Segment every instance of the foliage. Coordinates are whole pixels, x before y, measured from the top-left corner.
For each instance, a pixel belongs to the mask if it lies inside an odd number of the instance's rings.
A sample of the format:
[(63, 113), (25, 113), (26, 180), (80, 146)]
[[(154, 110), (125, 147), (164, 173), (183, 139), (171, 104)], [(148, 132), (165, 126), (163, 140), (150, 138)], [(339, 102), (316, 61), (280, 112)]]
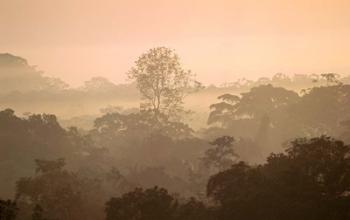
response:
[(13, 195), (13, 186), (16, 180), (21, 177), (31, 175), (33, 166), (33, 160), (37, 158), (55, 158), (60, 157), (65, 158), (69, 161), (71, 166), (78, 166), (82, 161), (91, 159), (99, 153), (90, 138), (79, 133), (76, 128), (65, 129), (60, 126), (55, 115), (45, 114), (32, 114), (26, 117), (19, 117), (15, 115), (14, 111), (10, 109), (0, 111), (0, 180), (3, 184), (0, 184), (0, 191), (3, 195), (8, 197)]
[(172, 196), (168, 194), (167, 190), (160, 188), (156, 187), (154, 188), (145, 190), (138, 188), (131, 192), (127, 193), (123, 195), (119, 198), (113, 198), (107, 202), (107, 206), (106, 210), (107, 216), (106, 220), (150, 220), (157, 219), (161, 220), (169, 219), (169, 216), (172, 216), (175, 208), (175, 200)]
[(226, 169), (230, 167), (231, 165), (235, 163), (239, 156), (234, 152), (233, 146), (234, 138), (230, 136), (223, 136), (216, 139), (212, 142), (210, 144), (216, 147), (212, 148), (211, 148), (207, 150), (206, 149), (205, 156), (201, 159), (204, 164), (204, 165), (208, 170), (213, 169), (217, 171), (221, 171)]
[(33, 210), (32, 219), (30, 220), (45, 220), (45, 218), (43, 216), (43, 210), (40, 205), (36, 205)]
[(97, 145), (108, 150), (113, 159), (114, 166), (119, 167), (123, 167), (129, 169), (124, 173), (133, 172), (130, 168), (135, 164), (142, 167), (166, 167), (174, 175), (182, 175), (184, 168), (182, 160), (191, 160), (196, 157), (199, 153), (207, 144), (205, 141), (193, 136), (193, 130), (185, 123), (169, 121), (164, 115), (158, 115), (158, 120), (153, 117), (152, 113), (148, 112), (144, 112), (125, 114), (115, 112), (106, 114), (101, 117), (96, 119), (95, 123), (95, 127), (90, 133), (91, 137)]
[(350, 86), (346, 84), (334, 83), (323, 86), (310, 88), (299, 95), (292, 91), (287, 90), (283, 88), (277, 88), (270, 85), (265, 85), (253, 88), (249, 92), (243, 93), (239, 96), (229, 94), (225, 94), (219, 97), (222, 101), (218, 103), (211, 105), (211, 112), (208, 118), (208, 123), (210, 126), (204, 133), (205, 136), (211, 138), (224, 135), (230, 135), (247, 139), (252, 139), (255, 146), (258, 146), (259, 153), (264, 157), (271, 152), (279, 152), (282, 150), (280, 146), (285, 142), (297, 137), (307, 137), (325, 135), (343, 139), (346, 127), (343, 122), (349, 120), (350, 116), (348, 109), (350, 108)]
[(141, 104), (141, 109), (148, 110), (150, 109), (156, 116), (161, 113), (168, 115), (174, 116), (183, 110), (182, 103), (183, 105), (183, 99), (187, 89), (189, 88), (192, 80), (190, 71), (184, 70), (181, 66), (178, 55), (171, 49), (164, 47), (152, 48), (146, 53), (142, 54), (135, 63), (135, 67), (132, 68), (128, 74), (129, 78), (136, 80), (138, 88), (145, 102)]
[(309, 90), (302, 96), (301, 100), (290, 108), (290, 114), (295, 120), (297, 124), (302, 127), (305, 132), (304, 135), (319, 135), (326, 134), (334, 136), (339, 135), (341, 128), (341, 122), (347, 120), (350, 116), (348, 109), (350, 106), (350, 85), (331, 85), (333, 86), (316, 87)]
[[(277, 74), (271, 78), (263, 77), (255, 81), (241, 80), (224, 87), (208, 87), (205, 92), (215, 92), (222, 95), (218, 97), (220, 101), (210, 106), (211, 111), (208, 120), (209, 128), (197, 133), (180, 120), (185, 94), (194, 90), (191, 72), (183, 69), (174, 51), (164, 47), (152, 49), (142, 55), (128, 74), (136, 83), (129, 85), (116, 85), (103, 77), (94, 77), (81, 88), (68, 90), (62, 81), (44, 76), (24, 59), (7, 54), (0, 54), (0, 75), (3, 91), (0, 98), (3, 104), (16, 102), (27, 107), (23, 99), (36, 100), (41, 104), (46, 100), (51, 107), (58, 102), (76, 104), (78, 111), (82, 110), (81, 103), (103, 99), (108, 102), (93, 104), (108, 107), (101, 110), (104, 115), (96, 119), (92, 130), (83, 130), (76, 128), (63, 128), (55, 115), (26, 113), (23, 117), (16, 116), (12, 108), (0, 111), (0, 195), (11, 198), (13, 183), (17, 180), (16, 202), (0, 200), (0, 219), (18, 219), (48, 220), (103, 219), (103, 206), (106, 200), (112, 197), (106, 205), (107, 219), (164, 219), (168, 220), (217, 219), (270, 219), (318, 219), (350, 219), (350, 146), (324, 135), (314, 139), (309, 137), (325, 134), (350, 142), (349, 130), (350, 86), (343, 83), (344, 79), (333, 73), (317, 75), (297, 75), (290, 77), (283, 74)], [(144, 99), (140, 109), (125, 109), (116, 104), (116, 98), (129, 99), (138, 95), (136, 85)], [(246, 162), (237, 162), (238, 158), (250, 162), (261, 163), (266, 154), (274, 151), (267, 159), (266, 164), (250, 165)], [(307, 137), (296, 139), (280, 154), (281, 143), (295, 137)], [(172, 193), (179, 193), (183, 196), (196, 196), (201, 199), (182, 199)], [(295, 92), (312, 84), (313, 88), (304, 90), (299, 94)], [(36, 167), (34, 176), (32, 162), (35, 158)], [(202, 196), (207, 182), (207, 197)], [(74, 103), (81, 98), (86, 101)], [(204, 153), (203, 157), (198, 160), (198, 156)], [(210, 147), (208, 141), (214, 139)], [(51, 158), (67, 158), (55, 160)]]
[(28, 92), (33, 91), (54, 91), (63, 90), (67, 88), (68, 84), (62, 81), (61, 79), (43, 76), (43, 72), (39, 71), (33, 66), (29, 65), (26, 60), (20, 57), (16, 56), (6, 53), (0, 53), (0, 79), (1, 93), (8, 93), (14, 91)]
[(268, 159), (266, 164), (255, 167), (252, 167), (242, 162), (232, 166), (232, 168), (219, 173), (211, 178), (208, 183), (207, 194), (220, 204), (220, 209), (218, 213), (220, 219), (296, 219), (348, 219), (350, 214), (349, 211), (350, 198), (349, 194), (350, 190), (350, 146), (340, 141), (332, 139), (328, 137), (322, 136), (323, 137), (308, 139), (297, 139), (291, 143), (291, 145), (284, 154), (272, 154)]
[(208, 119), (208, 124), (219, 123), (224, 126), (228, 126), (234, 120), (245, 118), (254, 118), (259, 119), (266, 114), (270, 115), (277, 111), (279, 111), (289, 105), (296, 103), (299, 99), (298, 93), (281, 88), (274, 87), (271, 85), (263, 85), (258, 87), (252, 88), (249, 92), (241, 93), (241, 98), (235, 95), (227, 94), (222, 95), (218, 97), (222, 102), (211, 105), (210, 107), (212, 111), (211, 112)]
[(1, 200), (0, 198), (0, 220), (15, 220), (18, 210), (16, 203), (16, 202), (9, 200)]
[(147, 136), (153, 133), (158, 133), (174, 138), (180, 138), (189, 137), (193, 131), (189, 126), (183, 123), (179, 122), (175, 122), (169, 121), (167, 117), (163, 114), (159, 114), (157, 119), (153, 117), (151, 112), (147, 111), (142, 111), (138, 113), (123, 114), (116, 112), (112, 113), (108, 113), (99, 118), (95, 119), (95, 131), (101, 134), (108, 135), (110, 138), (116, 135), (123, 136), (136, 133), (140, 136)]
[(133, 191), (122, 195), (121, 197), (115, 198), (111, 198), (106, 204), (106, 213), (107, 215), (106, 220), (177, 220), (210, 219), (210, 213), (204, 204), (192, 198), (186, 201), (181, 202), (173, 196), (168, 193), (166, 189), (155, 187), (147, 189), (137, 188)]
[(40, 160), (36, 160), (37, 168), (35, 177), (24, 177), (17, 181), (17, 199), (21, 201), (29, 201), (29, 204), (35, 204), (40, 206), (40, 210), (36, 207), (36, 215), (37, 219), (39, 216), (51, 219), (82, 219), (80, 218), (88, 219), (92, 217), (91, 214), (84, 213), (85, 206), (84, 200), (89, 192), (98, 188), (97, 183), (93, 180), (80, 178), (77, 174), (63, 169), (65, 163), (63, 159), (59, 159), (54, 161)]

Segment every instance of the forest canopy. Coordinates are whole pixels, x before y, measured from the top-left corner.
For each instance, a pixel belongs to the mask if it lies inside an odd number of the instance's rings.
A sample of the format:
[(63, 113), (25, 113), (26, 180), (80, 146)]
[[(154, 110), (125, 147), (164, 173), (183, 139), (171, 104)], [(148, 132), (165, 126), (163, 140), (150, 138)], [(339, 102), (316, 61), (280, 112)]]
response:
[(129, 84), (116, 84), (103, 77), (94, 77), (84, 83), (82, 87), (73, 88), (60, 79), (49, 77), (20, 57), (9, 54), (0, 54), (0, 85), (2, 89), (0, 96), (1, 107), (0, 118), (0, 220), (104, 220), (211, 220), (240, 219), (245, 220), (260, 219), (264, 220), (285, 219), (345, 220), (350, 218), (350, 78), (333, 73), (289, 76), (279, 73), (270, 78), (265, 77), (255, 80), (240, 79), (234, 82), (219, 86), (204, 86), (197, 81), (191, 71), (184, 68), (178, 55), (174, 50), (164, 47), (157, 47), (147, 51), (139, 57), (126, 75), (132, 80)]

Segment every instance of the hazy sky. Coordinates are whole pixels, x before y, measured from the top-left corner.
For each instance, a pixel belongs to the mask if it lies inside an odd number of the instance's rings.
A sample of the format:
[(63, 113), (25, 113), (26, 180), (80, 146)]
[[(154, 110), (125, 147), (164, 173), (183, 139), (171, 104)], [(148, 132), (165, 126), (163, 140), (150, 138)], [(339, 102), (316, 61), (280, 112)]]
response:
[(27, 58), (30, 63), (37, 66), (47, 74), (60, 77), (75, 86), (95, 75), (104, 76), (116, 82), (124, 82), (126, 72), (141, 53), (152, 47), (165, 46), (175, 49), (182, 59), (183, 65), (197, 74), (197, 78), (204, 83), (219, 83), (233, 80), (240, 77), (254, 78), (273, 74), (279, 72), (290, 73), (314, 73), (327, 72), (350, 73), (350, 0), (344, 0), (289, 0), (268, 1), (260, 0), (174, 0), (170, 1), (152, 0), (123, 0), (0, 0), (0, 52), (7, 52)]

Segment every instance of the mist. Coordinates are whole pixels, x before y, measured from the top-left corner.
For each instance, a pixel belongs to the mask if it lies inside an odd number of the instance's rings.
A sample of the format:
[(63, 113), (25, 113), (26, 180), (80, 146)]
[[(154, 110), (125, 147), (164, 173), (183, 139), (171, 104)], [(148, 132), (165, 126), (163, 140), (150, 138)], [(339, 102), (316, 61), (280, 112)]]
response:
[(236, 220), (350, 219), (350, 95), (349, 36), (349, 4), (344, 1), (277, 2), (223, 1), (214, 2), (118, 1), (68, 1), (52, 2), (37, 0), (30, 2), (18, 0), (0, 3), (0, 116), (0, 220)]

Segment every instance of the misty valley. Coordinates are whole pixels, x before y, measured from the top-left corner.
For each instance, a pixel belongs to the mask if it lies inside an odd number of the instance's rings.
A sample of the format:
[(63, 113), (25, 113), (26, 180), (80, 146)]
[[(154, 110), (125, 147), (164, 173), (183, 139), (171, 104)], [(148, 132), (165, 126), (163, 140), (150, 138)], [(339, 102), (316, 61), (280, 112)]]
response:
[(85, 82), (82, 86), (72, 87), (62, 80), (45, 75), (39, 68), (28, 63), (26, 59), (12, 54), (0, 53), (0, 220), (227, 220), (232, 219), (247, 220), (350, 219), (350, 77), (331, 73), (286, 75), (280, 72), (272, 77), (262, 77), (256, 80), (241, 79), (220, 85), (202, 85), (192, 72), (183, 68), (178, 53), (166, 47), (156, 47), (142, 53), (127, 73), (129, 84), (115, 84), (106, 78), (97, 76)]

